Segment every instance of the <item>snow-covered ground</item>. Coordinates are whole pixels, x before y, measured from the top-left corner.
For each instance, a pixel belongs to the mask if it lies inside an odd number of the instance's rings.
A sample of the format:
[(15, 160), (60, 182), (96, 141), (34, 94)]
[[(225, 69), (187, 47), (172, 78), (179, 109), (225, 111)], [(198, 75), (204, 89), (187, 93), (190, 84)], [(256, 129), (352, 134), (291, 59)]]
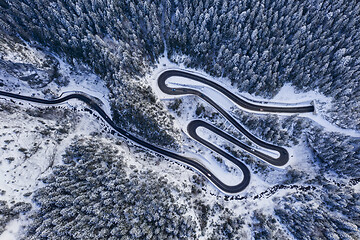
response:
[[(296, 91), (294, 87), (286, 83), (272, 100), (266, 99), (243, 92), (237, 92), (226, 79), (214, 78), (201, 71), (187, 69), (186, 71), (203, 76), (220, 84), (235, 94), (243, 97), (257, 103), (267, 102), (267, 104), (278, 106), (296, 105), (303, 106), (314, 102), (316, 109), (316, 114), (310, 113), (299, 114), (303, 117), (309, 118), (324, 128), (325, 131), (337, 132), (352, 137), (360, 137), (359, 131), (348, 129), (343, 129), (331, 123), (325, 119), (326, 110), (331, 108), (331, 98), (325, 96), (316, 91), (302, 92)], [(187, 125), (191, 120), (196, 119), (194, 112), (198, 103), (208, 108), (213, 108), (199, 98), (192, 96), (170, 96), (162, 92), (157, 85), (157, 78), (163, 71), (171, 69), (186, 69), (180, 64), (175, 64), (171, 62), (166, 58), (162, 58), (159, 62), (158, 66), (148, 79), (156, 95), (165, 103), (175, 98), (181, 98), (183, 107), (180, 111), (182, 115), (174, 114), (175, 122), (175, 126), (187, 136)], [(230, 100), (216, 90), (204, 84), (182, 77), (170, 77), (167, 82), (168, 87), (185, 87), (201, 91), (205, 94), (213, 99), (224, 109), (231, 112), (239, 107)], [(291, 168), (306, 172), (310, 175), (315, 175), (317, 170), (311, 162), (313, 158), (312, 153), (305, 142), (300, 141), (298, 145), (286, 148), (289, 153), (289, 163), (282, 168), (291, 167)], [(209, 150), (199, 144), (195, 144), (192, 139), (187, 138), (185, 145), (193, 146), (185, 150), (190, 151), (195, 151), (195, 158), (200, 159), (207, 158), (208, 162), (212, 162), (212, 167), (219, 165), (214, 159)], [(250, 184), (245, 193), (239, 194), (243, 196), (258, 194), (271, 186), (252, 172)], [(216, 143), (219, 146), (227, 143), (218, 139), (220, 138), (209, 132), (206, 133), (202, 132), (202, 137)], [(274, 183), (281, 181), (279, 180), (284, 177), (284, 172), (275, 171), (268, 176), (273, 180), (267, 180)], [(214, 172), (221, 180), (228, 181), (221, 174), (229, 175), (229, 180), (237, 176), (232, 173), (220, 171), (218, 167), (213, 169), (218, 169)], [(295, 190), (279, 190), (284, 193)], [(283, 113), (278, 115), (291, 115)], [(267, 114), (257, 112), (255, 114)]]
[(26, 217), (25, 215), (21, 215), (18, 219), (14, 219), (10, 221), (6, 227), (6, 229), (0, 236), (0, 240), (18, 240), (19, 238), (19, 233), (20, 235), (23, 231), (24, 230), (23, 227), (26, 226), (29, 221)]
[[(26, 115), (23, 111), (37, 110), (39, 105), (27, 103), (15, 100), (15, 104), (8, 100), (0, 99), (0, 103), (18, 107), (12, 114), (0, 110), (0, 118), (6, 120), (0, 122), (0, 142), (5, 142), (7, 147), (0, 149), (0, 154), (2, 162), (0, 170), (0, 188), (6, 191), (6, 195), (0, 196), (0, 200), (15, 201), (30, 201), (23, 194), (36, 190), (41, 184), (38, 180), (49, 172), (51, 165), (61, 164), (62, 154), (76, 136), (89, 136), (91, 132), (101, 132), (105, 126), (94, 117), (80, 110), (85, 106), (75, 100), (60, 105), (60, 112), (75, 107), (81, 111), (74, 113), (76, 121), (68, 123), (69, 133), (44, 135), (48, 130), (55, 132), (61, 128), (56, 118), (46, 118)], [(286, 167), (303, 170), (311, 174), (317, 171), (311, 164), (312, 154), (303, 142), (293, 147), (287, 148), (290, 154), (290, 162), (283, 168), (268, 167), (272, 169), (268, 174), (266, 180), (262, 174), (251, 173), (251, 181), (247, 190), (237, 195), (246, 199), (239, 205), (237, 201), (225, 203), (237, 214), (245, 216), (245, 222), (251, 222), (249, 212), (255, 209), (262, 209), (264, 213), (272, 215), (276, 202), (267, 197), (255, 199), (253, 197), (265, 191), (286, 177)], [(175, 115), (175, 127), (181, 131), (183, 141), (181, 153), (186, 156), (196, 159), (210, 169), (218, 177), (227, 184), (234, 185), (240, 182), (242, 178), (242, 172), (233, 168), (233, 164), (223, 159), (222, 163), (218, 162), (211, 151), (193, 140), (185, 133), (188, 122), (196, 118), (194, 114), (197, 104), (203, 104), (207, 108), (212, 109), (203, 101), (193, 96), (176, 96), (183, 101), (181, 115)], [(192, 171), (187, 171), (182, 165), (147, 152), (137, 150), (134, 144), (121, 138), (119, 149), (126, 157), (129, 164), (141, 169), (145, 166), (177, 184), (188, 183), (186, 191), (190, 192)], [(66, 86), (60, 87), (54, 83), (50, 83), (46, 88), (55, 96), (80, 91), (96, 97), (104, 103), (103, 108), (110, 116), (109, 92), (102, 82), (94, 73), (73, 73), (70, 66), (61, 59), (56, 57), (60, 64), (60, 73), (68, 78), (69, 82)], [(210, 77), (202, 71), (192, 70), (193, 73), (199, 74), (217, 82), (237, 95), (241, 96), (254, 102), (265, 102), (270, 105), (305, 105), (314, 100), (320, 102), (323, 110), (330, 106), (331, 99), (327, 98), (315, 91), (304, 93), (297, 93), (291, 85), (285, 85), (273, 99), (264, 99), (245, 93), (238, 93), (230, 83), (225, 79)], [(175, 87), (184, 86), (201, 90), (230, 112), (237, 106), (217, 91), (207, 86), (202, 85), (189, 79), (179, 78), (170, 78), (167, 83)], [(157, 97), (165, 104), (174, 98), (161, 92), (157, 85), (157, 78), (161, 72), (167, 69), (184, 69), (184, 66), (172, 63), (166, 58), (161, 58), (157, 68), (146, 77), (147, 84), (151, 86)], [(26, 83), (0, 70), (0, 77), (5, 80), (5, 90), (32, 96), (44, 97), (45, 94), (29, 87)], [(360, 136), (358, 132), (339, 128), (331, 124), (323, 118), (321, 111), (316, 115), (310, 113), (300, 115), (312, 119), (329, 131), (334, 131), (353, 136)], [(17, 233), (22, 230), (19, 226), (27, 220), (22, 217), (9, 223), (7, 230), (1, 235), (0, 239), (16, 239)], [(206, 188), (204, 201), (208, 203), (220, 202), (225, 205), (223, 195), (213, 186)], [(199, 129), (199, 135), (219, 146), (227, 144), (226, 141), (203, 129)], [(276, 197), (284, 196), (296, 190), (288, 189), (282, 189), (276, 192)], [(113, 143), (119, 138), (107, 136), (109, 142)], [(354, 187), (356, 192), (360, 189), (359, 184)], [(146, 161), (144, 166), (144, 160), (149, 158), (155, 161)], [(20, 61), (17, 57), (13, 57), (13, 61)], [(249, 228), (248, 236), (252, 236)], [(195, 217), (195, 213), (189, 213)]]
[[(93, 120), (88, 118), (78, 118), (79, 122), (71, 123), (66, 127), (75, 127), (69, 134), (62, 134), (61, 142), (56, 142), (52, 135), (51, 131), (60, 127), (56, 116), (47, 118), (38, 117), (30, 117), (23, 113), (25, 111), (37, 111), (41, 114), (48, 107), (19, 100), (10, 100), (0, 96), (0, 103), (10, 107), (19, 108), (11, 114), (5, 111), (0, 111), (2, 121), (0, 123), (0, 141), (5, 141), (6, 147), (0, 149), (2, 164), (0, 178), (0, 182), (4, 183), (0, 187), (8, 192), (5, 196), (0, 196), (1, 199), (8, 197), (15, 201), (21, 200), (24, 193), (21, 189), (34, 190), (35, 181), (43, 172), (47, 168), (49, 163), (42, 159), (53, 159), (54, 164), (58, 164), (62, 153), (74, 136), (84, 133), (89, 133), (95, 130)], [(50, 92), (53, 96), (59, 96), (66, 94), (70, 91), (80, 91), (89, 94), (98, 98), (104, 103), (103, 108), (110, 115), (110, 107), (108, 99), (108, 91), (99, 77), (89, 71), (77, 72), (71, 69), (72, 67), (57, 56), (54, 56), (59, 63), (58, 71), (63, 78), (67, 79), (68, 84), (61, 87), (52, 81), (40, 91), (29, 86), (27, 82), (21, 80), (9, 74), (3, 70), (0, 70), (0, 77), (3, 83), (2, 90), (43, 98)], [(2, 57), (6, 60), (15, 63), (35, 64), (41, 62), (45, 57), (44, 53), (27, 45), (22, 52), (18, 52), (6, 51)], [(66, 109), (72, 109), (72, 107), (83, 107), (83, 104), (76, 100), (72, 100), (67, 103), (63, 103), (57, 106)], [(38, 133), (43, 130), (45, 134), (49, 134), (48, 138)], [(50, 128), (49, 133), (45, 133), (46, 128)]]
[(67, 86), (58, 87), (55, 83), (50, 83), (52, 84), (51, 88), (57, 88), (57, 92), (62, 94), (59, 96), (63, 96), (70, 93), (77, 91), (84, 93), (99, 99), (101, 103), (103, 103), (102, 109), (111, 117), (111, 110), (109, 98), (109, 92), (108, 88), (104, 85), (104, 81), (103, 81), (96, 75), (91, 73), (79, 75), (75, 75), (71, 74), (70, 66), (61, 59), (57, 58), (60, 64), (61, 73), (66, 76), (68, 76), (69, 82)]
[[(276, 206), (276, 201), (273, 201), (274, 196), (280, 198), (298, 190), (294, 189), (283, 189), (277, 190), (276, 194), (254, 200), (253, 197), (265, 191), (285, 179), (289, 168), (315, 176), (318, 170), (313, 163), (313, 154), (307, 146), (306, 142), (301, 142), (295, 146), (287, 147), (290, 156), (289, 163), (282, 168), (276, 168), (269, 166), (272, 170), (266, 173), (266, 180), (261, 173), (251, 173), (251, 180), (247, 190), (237, 195), (246, 199), (241, 202), (241, 207), (234, 201), (232, 208), (236, 214), (245, 215), (245, 221), (251, 223), (250, 213), (255, 209), (261, 209), (262, 212), (274, 216), (273, 210)], [(199, 98), (192, 96), (170, 96), (162, 92), (157, 85), (157, 78), (163, 71), (171, 69), (186, 69), (182, 64), (174, 64), (164, 57), (160, 59), (158, 66), (154, 70), (147, 78), (148, 83), (150, 84), (157, 97), (166, 105), (170, 103), (174, 98), (179, 98), (182, 102), (180, 110), (172, 113), (175, 119), (175, 127), (182, 131), (184, 140), (183, 147), (184, 152), (188, 152), (192, 151), (192, 157), (199, 159), (207, 159), (206, 162), (211, 162), (210, 166), (214, 169), (214, 173), (226, 182), (236, 177), (236, 173), (229, 174), (214, 158), (210, 150), (194, 142), (187, 134), (187, 124), (192, 120), (198, 118), (194, 113), (198, 104), (201, 104), (212, 111), (214, 110), (209, 105)], [(213, 78), (201, 71), (191, 69), (185, 70), (205, 77), (218, 83), (235, 94), (255, 103), (263, 103), (275, 106), (305, 106), (314, 101), (317, 112), (313, 113), (300, 114), (300, 116), (309, 118), (325, 128), (326, 131), (333, 131), (352, 136), (360, 136), (360, 133), (353, 130), (342, 129), (325, 120), (324, 115), (327, 108), (331, 108), (331, 98), (326, 97), (315, 90), (307, 92), (297, 92), (294, 87), (289, 84), (284, 85), (276, 96), (270, 100), (242, 92), (238, 92), (230, 83), (227, 79), (217, 78)], [(178, 77), (170, 77), (167, 82), (168, 86), (173, 87), (185, 87), (200, 90), (213, 99), (222, 107), (231, 113), (235, 109), (240, 108), (216, 90), (208, 86), (189, 79)], [(219, 146), (226, 145), (226, 141), (209, 132), (203, 131), (199, 131), (200, 136)], [(222, 201), (215, 197), (209, 197), (208, 202)], [(216, 196), (220, 195), (217, 191), (210, 188), (208, 191)], [(229, 176), (225, 178), (220, 175), (224, 173)], [(267, 114), (257, 112), (255, 114)], [(250, 228), (248, 235), (251, 236)], [(290, 114), (279, 114), (287, 116)]]
[(60, 64), (59, 71), (62, 75), (64, 77), (68, 79), (68, 84), (65, 86), (60, 86), (53, 82), (49, 83), (42, 92), (37, 89), (31, 89), (27, 83), (19, 79), (12, 76), (1, 70), (0, 71), (0, 78), (2, 79), (5, 86), (1, 89), (11, 92), (34, 97), (44, 98), (44, 92), (48, 91), (52, 93), (55, 97), (59, 97), (67, 95), (76, 92), (81, 92), (92, 96), (99, 99), (103, 104), (102, 108), (110, 117), (111, 115), (110, 104), (108, 94), (109, 96), (109, 91), (104, 84), (104, 83), (97, 75), (90, 73), (75, 73), (70, 70), (70, 65), (66, 63), (61, 59), (56, 57)]
[[(0, 195), (0, 199), (11, 203), (24, 201), (29, 202), (31, 198), (23, 195), (32, 192), (42, 185), (40, 179), (51, 171), (51, 167), (62, 163), (62, 155), (75, 137), (82, 136), (88, 136), (91, 132), (101, 132), (105, 125), (87, 113), (83, 112), (85, 105), (79, 101), (75, 100), (60, 104), (47, 115), (48, 107), (19, 100), (12, 100), (0, 96), (0, 104), (5, 107), (0, 107), (0, 138), (0, 142), (3, 147), (0, 150), (0, 189), (5, 191), (4, 195)], [(81, 71), (77, 71), (67, 63), (57, 56), (53, 56), (59, 63), (58, 72), (67, 83), (60, 86), (52, 81), (41, 89), (33, 88), (26, 82), (0, 69), (0, 78), (3, 85), (1, 90), (39, 98), (58, 97), (78, 91), (88, 94), (97, 98), (103, 103), (102, 107), (107, 114), (111, 116), (110, 106), (108, 96), (109, 92), (101, 79), (83, 66), (81, 66)], [(13, 63), (40, 64), (46, 56), (43, 52), (26, 45), (21, 52), (15, 52), (3, 45), (2, 59)], [(18, 219), (13, 220), (8, 224), (7, 229), (0, 237), (6, 240), (17, 239), (17, 233), (22, 230), (19, 226), (24, 224), (25, 219), (23, 216)], [(22, 72), (22, 74), (32, 74), (32, 72)]]
[[(162, 101), (166, 102), (170, 99), (177, 98), (181, 98), (185, 107), (185, 108), (181, 110), (181, 116), (175, 116), (175, 126), (180, 129), (187, 136), (187, 126), (190, 120), (196, 119), (194, 113), (197, 103), (201, 103), (208, 107), (213, 108), (200, 99), (192, 96), (170, 96), (162, 92), (157, 85), (157, 77), (164, 71), (170, 69), (183, 69), (180, 63), (180, 66), (171, 62), (166, 58), (161, 58), (157, 68), (154, 70), (153, 75), (148, 78), (149, 83), (151, 84), (155, 93)], [(205, 84), (183, 77), (170, 77), (167, 81), (167, 85), (170, 87), (185, 87), (201, 91), (212, 99), (224, 109), (231, 113), (235, 109), (239, 107), (221, 93)], [(329, 104), (332, 100), (314, 91), (303, 93), (297, 93), (294, 87), (286, 84), (272, 100), (271, 99), (273, 105), (286, 106), (288, 102), (294, 104), (304, 105), (308, 104), (312, 101), (321, 101)], [(254, 102), (271, 102), (267, 99), (264, 99), (253, 96), (247, 93), (237, 93), (225, 79), (213, 78), (200, 71), (200, 73), (189, 70), (193, 73), (203, 76), (220, 84), (238, 96), (244, 95), (248, 99), (253, 99)], [(329, 123), (319, 115), (314, 115), (312, 112), (307, 114), (301, 114), (301, 116), (308, 117), (321, 123), (327, 128), (332, 127), (331, 129), (350, 134), (353, 132), (351, 131), (341, 129)], [(300, 147), (298, 146), (292, 148), (287, 148), (290, 154), (290, 159), (289, 164), (291, 164), (299, 161), (303, 161), (303, 159), (299, 160), (300, 156), (305, 156), (298, 151)], [(209, 131), (200, 131), (201, 136), (211, 142), (218, 138)], [(197, 158), (203, 159), (208, 151), (200, 147), (201, 151), (201, 156), (198, 154)], [(275, 153), (269, 153), (268, 150), (258, 147), (257, 149), (270, 155)], [(215, 171), (214, 169), (215, 175), (220, 176), (224, 172)], [(219, 141), (217, 139), (217, 145), (227, 142), (225, 140)], [(190, 142), (183, 144), (186, 145), (190, 145), (194, 144), (191, 139)], [(257, 112), (255, 114), (267, 114)], [(283, 115), (292, 115), (284, 113)], [(210, 156), (208, 159), (212, 159)], [(210, 162), (211, 160), (206, 161)]]
[[(331, 107), (331, 99), (316, 91), (303, 92), (303, 93), (296, 92), (295, 88), (289, 84), (285, 84), (274, 98), (270, 101), (266, 99), (243, 92), (239, 93), (235, 93), (238, 97), (246, 96), (246, 100), (270, 106), (289, 106), (289, 104), (299, 106), (305, 106), (311, 104), (313, 101), (322, 103), (324, 110)], [(224, 109), (230, 111), (232, 108), (237, 107), (246, 111), (258, 114), (266, 114), (268, 113), (257, 112), (245, 109), (237, 105), (221, 93), (205, 84), (193, 80), (188, 78), (180, 77), (170, 77), (167, 81), (167, 85), (170, 87), (184, 87), (201, 91), (206, 95), (210, 97)], [(360, 137), (360, 132), (352, 129), (343, 129), (333, 124), (332, 124), (323, 117), (321, 112), (317, 111), (317, 114), (311, 113), (304, 113), (300, 115), (309, 118), (325, 128), (326, 131), (331, 131), (354, 137)], [(230, 84), (223, 84), (224, 80), (215, 79), (209, 76), (205, 76), (207, 79), (220, 82), (223, 87)], [(164, 99), (172, 98), (174, 97), (162, 94), (158, 95)], [(290, 113), (279, 113), (279, 115), (294, 115)], [(163, 71), (169, 69), (176, 69), (175, 66), (161, 70)], [(234, 93), (234, 87), (229, 89)], [(192, 73), (198, 74), (197, 73), (192, 71)], [(161, 91), (159, 90), (155, 92)]]

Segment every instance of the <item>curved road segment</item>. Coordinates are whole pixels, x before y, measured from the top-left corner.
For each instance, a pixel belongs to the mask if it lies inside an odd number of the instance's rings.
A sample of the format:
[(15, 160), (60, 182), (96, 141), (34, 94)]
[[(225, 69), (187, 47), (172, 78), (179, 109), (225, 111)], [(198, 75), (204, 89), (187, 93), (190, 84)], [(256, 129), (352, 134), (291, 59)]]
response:
[(116, 131), (121, 135), (138, 144), (159, 154), (169, 157), (189, 166), (202, 174), (219, 189), (225, 193), (232, 194), (239, 193), (247, 187), (250, 181), (250, 172), (244, 164), (229, 154), (203, 139), (197, 135), (196, 130), (199, 127), (204, 127), (216, 133), (222, 137), (235, 144), (254, 155), (275, 166), (281, 166), (287, 163), (288, 159), (288, 152), (283, 148), (266, 143), (258, 139), (247, 131), (233, 118), (224, 110), (208, 97), (198, 91), (184, 88), (168, 88), (165, 83), (167, 79), (173, 76), (185, 77), (207, 84), (221, 92), (239, 105), (250, 110), (268, 112), (285, 112), (289, 113), (314, 112), (313, 106), (299, 107), (275, 107), (263, 106), (250, 103), (238, 97), (221, 86), (202, 77), (190, 73), (177, 70), (169, 70), (162, 73), (158, 79), (158, 83), (161, 90), (165, 93), (172, 95), (194, 94), (205, 100), (215, 108), (248, 138), (255, 143), (262, 147), (279, 152), (280, 156), (275, 159), (242, 143), (219, 129), (205, 122), (199, 120), (193, 121), (188, 125), (188, 131), (191, 137), (228, 159), (243, 171), (243, 179), (238, 185), (228, 185), (223, 182), (211, 173), (212, 172), (199, 162), (195, 160), (156, 146), (146, 142), (118, 127), (102, 109), (101, 107), (90, 98), (80, 93), (71, 94), (63, 97), (52, 100), (48, 100), (11, 93), (0, 90), (0, 96), (48, 105), (53, 105), (62, 103), (72, 99), (77, 99), (85, 103), (94, 110)]
[(285, 113), (301, 113), (314, 112), (314, 106), (310, 105), (309, 106), (293, 107), (280, 107), (261, 105), (251, 103), (237, 96), (225, 88), (218, 84), (203, 77), (187, 72), (179, 70), (165, 70), (158, 78), (158, 84), (161, 90), (165, 93), (172, 95), (178, 95), (193, 94), (198, 96), (204, 99), (204, 95), (200, 92), (195, 90), (184, 88), (171, 88), (167, 87), (165, 83), (168, 78), (176, 76), (188, 78), (198, 82), (203, 83), (217, 90), (226, 96), (238, 105), (246, 109), (254, 111), (262, 112)]
[(248, 185), (250, 181), (250, 173), (246, 166), (242, 163), (238, 161), (233, 157), (229, 155), (229, 160), (231, 161), (243, 171), (244, 175), (242, 180), (239, 184), (232, 186), (224, 184), (222, 181), (212, 174), (212, 172), (204, 166), (195, 160), (167, 150), (161, 148), (142, 140), (120, 128), (116, 126), (116, 125), (110, 118), (101, 108), (101, 107), (88, 97), (84, 95), (80, 94), (71, 94), (64, 97), (52, 100), (48, 100), (25, 96), (8, 92), (0, 91), (0, 96), (3, 96), (11, 98), (16, 99), (37, 103), (49, 105), (53, 105), (62, 103), (67, 101), (71, 99), (77, 99), (85, 103), (94, 110), (116, 131), (121, 135), (138, 144), (142, 146), (155, 152), (176, 160), (191, 167), (205, 176), (211, 182), (218, 188), (225, 193), (231, 194), (235, 194), (240, 192), (245, 189)]
[(191, 73), (178, 70), (167, 70), (160, 74), (158, 78), (158, 85), (162, 92), (171, 95), (188, 95), (190, 94), (198, 96), (207, 102), (217, 110), (234, 126), (251, 141), (261, 147), (276, 151), (281, 155), (277, 158), (274, 158), (252, 148), (242, 143), (220, 130), (202, 121), (197, 120), (189, 123), (187, 130), (190, 136), (204, 145), (222, 155), (224, 155), (217, 150), (215, 150), (214, 146), (203, 139), (196, 134), (196, 129), (199, 127), (204, 127), (217, 134), (255, 156), (275, 166), (283, 166), (289, 161), (289, 155), (286, 149), (284, 148), (267, 143), (257, 138), (240, 125), (228, 112), (223, 109), (210, 98), (199, 91), (188, 88), (171, 88), (166, 85), (166, 80), (171, 77), (175, 76), (188, 78), (193, 80), (210, 86), (220, 92), (233, 101), (233, 102), (242, 107), (254, 111), (262, 112), (285, 113), (297, 113), (314, 112), (314, 106), (288, 107), (280, 107), (264, 106), (250, 103), (232, 93), (218, 84), (203, 77)]

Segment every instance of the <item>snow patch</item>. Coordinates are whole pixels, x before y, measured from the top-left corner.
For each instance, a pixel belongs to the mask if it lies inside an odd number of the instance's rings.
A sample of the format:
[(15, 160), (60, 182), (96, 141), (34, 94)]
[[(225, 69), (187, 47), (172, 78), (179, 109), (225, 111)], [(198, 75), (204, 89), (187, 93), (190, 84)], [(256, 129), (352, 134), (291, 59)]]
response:
[[(313, 101), (316, 103), (322, 103), (315, 106), (321, 105), (321, 109), (316, 109), (317, 113), (316, 115), (312, 113), (303, 113), (299, 115), (309, 118), (325, 128), (326, 131), (338, 132), (342, 134), (354, 137), (360, 137), (360, 132), (355, 130), (347, 129), (343, 129), (331, 123), (324, 118), (324, 115), (327, 109), (331, 108), (331, 102), (332, 98), (325, 96), (317, 91), (299, 92), (296, 91), (294, 86), (288, 83), (283, 86), (275, 97), (271, 100), (252, 95), (245, 92), (237, 92), (235, 88), (228, 83), (231, 81), (226, 81), (227, 79), (212, 77), (201, 71), (196, 70), (184, 70), (182, 64), (178, 65), (170, 62), (167, 58), (161, 58), (158, 67), (153, 71), (152, 86), (154, 91), (160, 99), (165, 99), (174, 98), (174, 96), (170, 96), (162, 92), (157, 85), (157, 77), (165, 70), (175, 69), (190, 72), (204, 77), (219, 84), (241, 98), (245, 98), (246, 100), (271, 106), (287, 106), (295, 104), (301, 106), (309, 105)], [(229, 99), (221, 93), (205, 84), (183, 77), (170, 77), (166, 82), (169, 87), (185, 87), (201, 91), (206, 95), (214, 100), (218, 104), (227, 111), (231, 111), (232, 108), (239, 108), (248, 112), (252, 112), (258, 114), (266, 114), (268, 113), (256, 112), (242, 108), (235, 104)], [(293, 115), (295, 114), (280, 113), (277, 115)]]
[(103, 81), (96, 75), (90, 72), (83, 74), (78, 74), (74, 75), (72, 73), (70, 65), (65, 62), (60, 58), (56, 57), (60, 64), (60, 71), (59, 71), (62, 75), (67, 77), (69, 81), (68, 85), (59, 87), (59, 86), (52, 82), (50, 88), (55, 89), (59, 96), (64, 95), (78, 91), (86, 94), (90, 95), (99, 99), (103, 105), (102, 107), (105, 112), (111, 117), (111, 110), (109, 96), (110, 91), (105, 85)]

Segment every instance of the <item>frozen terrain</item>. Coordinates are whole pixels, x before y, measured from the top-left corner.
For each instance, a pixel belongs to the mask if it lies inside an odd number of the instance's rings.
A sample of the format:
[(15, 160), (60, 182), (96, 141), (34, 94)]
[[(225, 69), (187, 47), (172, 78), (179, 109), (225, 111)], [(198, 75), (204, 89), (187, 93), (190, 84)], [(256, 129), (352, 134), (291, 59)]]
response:
[(262, 141), (283, 147), (289, 152), (289, 162), (280, 168), (270, 165), (204, 128), (198, 128), (196, 133), (245, 164), (251, 173), (250, 185), (239, 194), (227, 195), (221, 192), (202, 175), (190, 168), (142, 147), (117, 134), (84, 104), (74, 100), (50, 107), (0, 97), (0, 239), (259, 239), (349, 239), (360, 240), (360, 171), (360, 96), (359, 92), (360, 64), (360, 4), (356, 1), (260, 1), (212, 0), (183, 1), (86, 1), (0, 0), (0, 90), (39, 98), (50, 99), (80, 91), (90, 96), (124, 130), (154, 145), (192, 158), (209, 168), (212, 173), (228, 184), (237, 184), (244, 175), (231, 163), (192, 139), (187, 132), (188, 123), (196, 119), (211, 124), (251, 147), (268, 154), (277, 154), (257, 146), (244, 136), (207, 103), (195, 96), (172, 96), (161, 93), (156, 80), (165, 69), (181, 69), (202, 76), (219, 84), (238, 96), (248, 101), (269, 106), (301, 106), (313, 104), (317, 112), (302, 114), (268, 114), (264, 112), (252, 112), (237, 106), (215, 90), (185, 78), (168, 78), (169, 86), (200, 90), (219, 104), (248, 131)]

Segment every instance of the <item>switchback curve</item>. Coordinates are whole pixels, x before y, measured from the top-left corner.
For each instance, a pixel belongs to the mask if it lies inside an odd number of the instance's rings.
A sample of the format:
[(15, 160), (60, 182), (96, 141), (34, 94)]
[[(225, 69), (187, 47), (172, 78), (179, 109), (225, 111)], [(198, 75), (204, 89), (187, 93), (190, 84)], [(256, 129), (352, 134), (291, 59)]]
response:
[(236, 120), (232, 116), (209, 97), (197, 90), (189, 88), (171, 88), (166, 85), (166, 80), (174, 76), (187, 78), (207, 85), (215, 89), (223, 94), (239, 106), (249, 110), (261, 112), (284, 113), (297, 113), (314, 112), (314, 106), (282, 107), (266, 106), (251, 103), (235, 95), (225, 88), (216, 83), (198, 75), (179, 70), (166, 70), (160, 74), (158, 78), (158, 85), (161, 91), (170, 95), (195, 95), (203, 99), (222, 114), (226, 119), (251, 141), (261, 147), (278, 152), (280, 155), (278, 158), (274, 158), (249, 147), (216, 128), (204, 122), (195, 121), (190, 123), (187, 130), (190, 136), (199, 141), (204, 145), (210, 147), (211, 144), (202, 139), (196, 134), (196, 128), (202, 126), (218, 134), (247, 151), (261, 159), (275, 166), (283, 166), (289, 161), (289, 154), (285, 148), (268, 143), (261, 140), (256, 137), (249, 132)]
[(228, 155), (230, 161), (231, 161), (237, 166), (241, 169), (244, 175), (242, 180), (239, 184), (235, 185), (228, 185), (224, 183), (218, 178), (208, 169), (203, 165), (197, 161), (192, 159), (170, 151), (151, 144), (127, 132), (123, 129), (118, 127), (111, 119), (102, 109), (101, 107), (88, 97), (82, 94), (77, 93), (75, 94), (70, 94), (66, 96), (52, 100), (48, 100), (11, 93), (3, 91), (0, 91), (0, 96), (31, 102), (48, 105), (53, 105), (62, 103), (67, 101), (71, 99), (76, 99), (81, 101), (87, 104), (91, 108), (97, 112), (113, 129), (121, 135), (143, 147), (165, 156), (176, 160), (179, 162), (191, 167), (193, 169), (202, 174), (220, 190), (227, 194), (235, 194), (240, 192), (244, 190), (248, 185), (250, 181), (250, 173), (246, 166), (232, 157), (233, 156)]
[(165, 93), (172, 95), (177, 95), (192, 94), (197, 95), (201, 97), (201, 92), (195, 90), (184, 88), (171, 88), (167, 87), (165, 83), (168, 78), (176, 76), (181, 77), (188, 78), (193, 80), (207, 85), (217, 90), (223, 94), (235, 103), (240, 106), (246, 109), (259, 112), (280, 113), (301, 113), (314, 112), (314, 106), (311, 105), (307, 106), (300, 106), (286, 107), (261, 105), (249, 102), (239, 97), (220, 85), (203, 77), (189, 72), (178, 70), (166, 70), (162, 72), (158, 78), (158, 84), (161, 90)]

